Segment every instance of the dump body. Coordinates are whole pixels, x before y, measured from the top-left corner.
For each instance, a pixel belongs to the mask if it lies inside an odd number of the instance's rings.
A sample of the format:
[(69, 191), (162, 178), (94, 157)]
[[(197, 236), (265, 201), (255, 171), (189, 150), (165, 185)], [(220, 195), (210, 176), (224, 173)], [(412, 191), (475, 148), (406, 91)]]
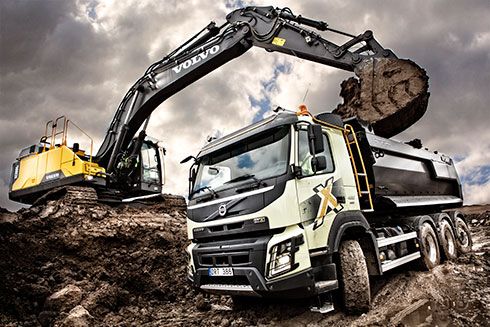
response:
[(357, 126), (357, 133), (362, 153), (367, 166), (367, 171), (370, 183), (373, 187), (371, 189), (375, 211), (386, 212), (387, 210), (404, 211), (427, 207), (434, 207), (440, 210), (458, 207), (462, 205), (463, 199), (461, 185), (452, 158), (436, 151), (432, 152), (422, 148), (417, 148), (411, 145), (391, 139), (387, 139), (366, 131), (362, 131)]

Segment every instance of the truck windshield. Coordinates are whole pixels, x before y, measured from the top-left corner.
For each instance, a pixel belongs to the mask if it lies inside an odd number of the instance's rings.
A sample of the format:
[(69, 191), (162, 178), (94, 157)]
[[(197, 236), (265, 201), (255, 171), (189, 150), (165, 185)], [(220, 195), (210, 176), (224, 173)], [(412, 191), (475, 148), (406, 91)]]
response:
[(288, 165), (289, 151), (289, 126), (283, 126), (261, 134), (257, 135), (205, 156), (201, 158), (195, 183), (192, 191), (196, 196), (202, 192), (212, 192), (226, 189), (244, 181), (249, 180), (252, 182), (278, 176), (286, 173)]

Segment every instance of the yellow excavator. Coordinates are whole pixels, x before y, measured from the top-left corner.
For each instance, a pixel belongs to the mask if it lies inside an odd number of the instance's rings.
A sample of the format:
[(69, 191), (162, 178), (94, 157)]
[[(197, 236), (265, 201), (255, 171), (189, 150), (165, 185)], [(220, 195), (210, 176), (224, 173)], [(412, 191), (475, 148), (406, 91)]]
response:
[[(333, 29), (324, 22), (293, 14), (289, 8), (260, 7), (246, 7), (229, 13), (224, 24), (217, 26), (213, 21), (198, 33), (162, 59), (152, 64), (128, 91), (119, 106), (98, 152), (92, 156), (93, 142), (90, 138), (90, 149), (81, 149), (78, 143), (68, 144), (68, 132), (79, 127), (63, 116), (48, 122), (40, 142), (22, 150), (13, 165), (9, 194), (11, 200), (31, 204), (41, 197), (60, 190), (76, 194), (80, 199), (89, 198), (117, 202), (160, 196), (164, 180), (164, 161), (165, 149), (145, 134), (151, 114), (162, 102), (189, 85), (255, 46), (270, 52), (280, 52), (307, 60), (353, 72), (361, 78), (360, 93), (386, 94), (388, 101), (384, 101), (384, 108), (372, 103), (377, 117), (367, 122), (373, 124), (375, 133), (385, 136), (402, 131), (421, 117), (426, 110), (428, 94), (426, 72), (416, 65), (406, 65), (407, 60), (398, 59), (392, 51), (384, 48), (375, 40), (371, 31), (367, 31), (357, 36)], [(318, 32), (340, 34), (348, 39), (344, 44), (336, 45)], [(403, 104), (391, 95), (403, 93), (407, 100)], [(399, 75), (400, 67), (411, 70), (412, 74)], [(368, 83), (363, 83), (363, 77), (372, 76)], [(411, 85), (418, 85), (416, 90), (410, 89)], [(369, 102), (364, 95), (363, 101)]]

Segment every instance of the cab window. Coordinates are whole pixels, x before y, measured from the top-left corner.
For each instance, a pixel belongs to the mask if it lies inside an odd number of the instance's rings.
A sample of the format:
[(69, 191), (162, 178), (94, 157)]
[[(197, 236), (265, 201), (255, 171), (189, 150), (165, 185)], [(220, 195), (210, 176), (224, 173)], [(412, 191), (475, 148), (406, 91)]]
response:
[[(311, 163), (311, 159), (314, 157), (310, 154), (309, 149), (307, 132), (304, 128), (298, 131), (298, 164), (302, 172), (302, 176), (310, 176), (315, 174), (312, 168)], [(330, 145), (327, 135), (323, 132), (324, 150), (322, 153), (317, 154), (317, 156), (325, 156), (327, 165), (325, 169), (321, 171), (317, 171), (316, 174), (320, 174), (329, 173), (334, 171), (334, 165), (331, 152)]]
[(155, 183), (160, 183), (160, 174), (158, 158), (158, 154), (156, 148), (148, 146), (145, 142), (142, 147), (141, 154), (142, 168), (143, 172), (142, 177), (143, 182), (150, 183), (150, 184)]

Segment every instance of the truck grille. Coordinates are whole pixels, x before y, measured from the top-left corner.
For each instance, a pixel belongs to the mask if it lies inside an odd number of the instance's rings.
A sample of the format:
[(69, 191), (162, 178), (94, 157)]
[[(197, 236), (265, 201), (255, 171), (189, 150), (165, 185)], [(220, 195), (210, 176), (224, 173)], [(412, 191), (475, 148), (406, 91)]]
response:
[(268, 242), (272, 236), (268, 235), (251, 238), (239, 238), (231, 240), (225, 240), (199, 243), (193, 248), (192, 253), (196, 269), (214, 267), (254, 267), (263, 274), (265, 269), (266, 252)]
[(218, 266), (234, 266), (247, 265), (251, 263), (249, 250), (248, 252), (226, 253), (220, 253), (200, 254), (200, 262), (201, 266), (207, 267)]

